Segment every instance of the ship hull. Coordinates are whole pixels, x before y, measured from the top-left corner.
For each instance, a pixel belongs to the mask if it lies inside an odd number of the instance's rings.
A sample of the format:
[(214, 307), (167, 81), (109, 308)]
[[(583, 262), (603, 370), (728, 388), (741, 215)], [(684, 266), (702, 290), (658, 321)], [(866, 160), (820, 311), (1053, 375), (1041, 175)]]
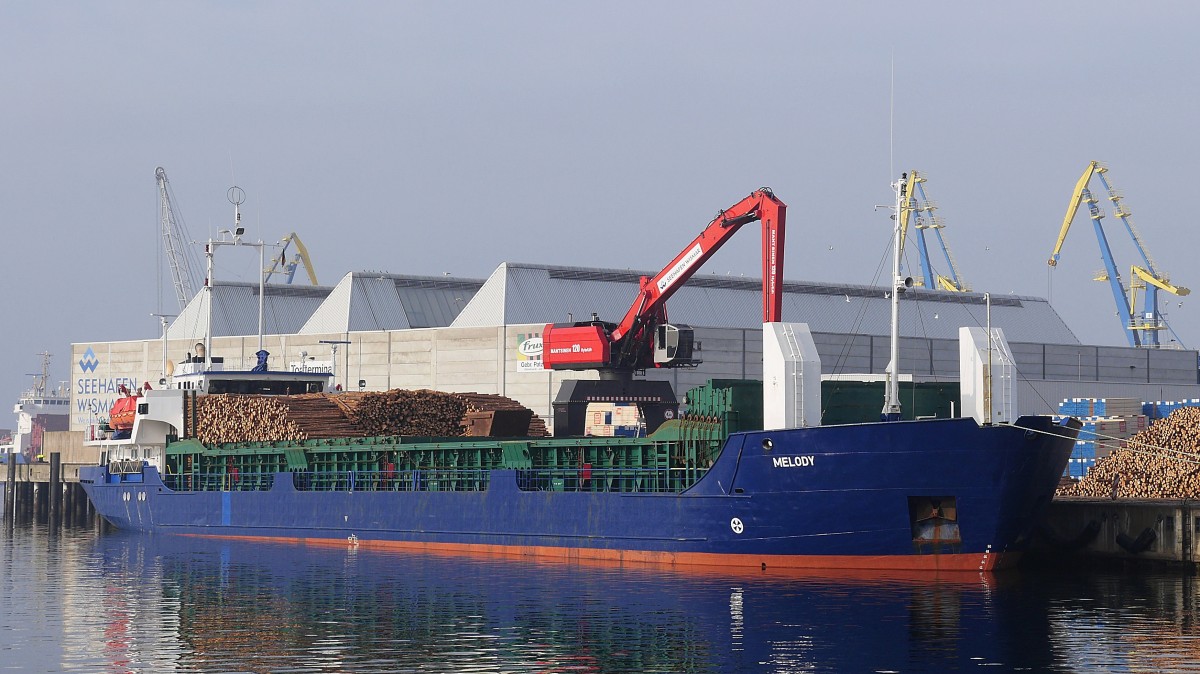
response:
[(1053, 494), (1073, 446), (1079, 422), (1057, 426), (1047, 417), (1023, 417), (1014, 425), (980, 427), (971, 419), (879, 423), (732, 434), (708, 474), (682, 493), (572, 492), (531, 489), (519, 470), (493, 470), (483, 491), (355, 491), (352, 483), (341, 491), (297, 490), (290, 473), (276, 473), (269, 489), (258, 491), (173, 491), (167, 487), (150, 465), (133, 474), (114, 473), (102, 466), (81, 470), (81, 482), (99, 513), (118, 528), (156, 533), (418, 550), (480, 552), (559, 558), (756, 568), (996, 570), (1014, 562)]

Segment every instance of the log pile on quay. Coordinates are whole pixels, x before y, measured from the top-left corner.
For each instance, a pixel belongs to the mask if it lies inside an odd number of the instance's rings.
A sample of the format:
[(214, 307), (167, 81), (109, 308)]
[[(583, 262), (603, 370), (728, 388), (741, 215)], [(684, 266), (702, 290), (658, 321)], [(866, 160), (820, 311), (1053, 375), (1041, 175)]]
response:
[(1200, 408), (1184, 407), (1173, 412), (1166, 418), (1158, 421), (1126, 441), (1126, 445), (1099, 459), (1083, 478), (1071, 485), (1059, 486), (1058, 495), (1098, 498), (1189, 499), (1200, 498)]
[(548, 436), (544, 421), (515, 401), (498, 395), (471, 393), (450, 393), (438, 391), (393, 389), (381, 392), (318, 393), (287, 396), (269, 396), (217, 394), (197, 398), (194, 437), (206, 444), (249, 441), (296, 441), (345, 437), (385, 436), (458, 437), (464, 434), (467, 413), (524, 410), (532, 417), (528, 435), (532, 437)]

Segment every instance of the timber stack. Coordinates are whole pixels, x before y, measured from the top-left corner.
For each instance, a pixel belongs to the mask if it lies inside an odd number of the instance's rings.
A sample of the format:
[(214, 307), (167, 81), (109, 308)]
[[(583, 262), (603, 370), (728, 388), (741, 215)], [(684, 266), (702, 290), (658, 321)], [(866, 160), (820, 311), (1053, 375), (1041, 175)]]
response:
[[(467, 414), (464, 418), (464, 425), (468, 435), (480, 435), (496, 437), (548, 437), (549, 433), (544, 420), (518, 402), (504, 396), (493, 394), (483, 394), (471, 392), (457, 394), (467, 404)], [(487, 421), (483, 424), (478, 422)]]
[[(247, 441), (297, 441), (328, 438), (378, 436), (459, 437), (465, 434), (519, 437), (545, 437), (549, 435), (543, 420), (519, 403), (503, 396), (487, 394), (394, 389), (382, 392), (321, 393), (286, 396), (266, 396), (215, 394), (197, 398), (194, 437), (207, 444)], [(478, 421), (488, 419), (482, 427)]]
[(1097, 498), (1182, 499), (1200, 498), (1200, 408), (1184, 406), (1126, 441), (1126, 446), (1117, 449), (1097, 462), (1079, 482), (1059, 488), (1058, 495)]
[(368, 436), (395, 435), (442, 437), (456, 437), (462, 435), (462, 421), (467, 405), (453, 394), (425, 389), (412, 391), (408, 390), (394, 389), (386, 392), (362, 394), (350, 417)]

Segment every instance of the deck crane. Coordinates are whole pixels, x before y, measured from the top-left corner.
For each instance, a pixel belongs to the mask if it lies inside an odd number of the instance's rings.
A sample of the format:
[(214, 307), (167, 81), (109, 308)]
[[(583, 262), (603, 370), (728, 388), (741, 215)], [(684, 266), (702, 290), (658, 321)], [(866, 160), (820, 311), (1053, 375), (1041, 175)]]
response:
[(668, 324), (666, 302), (707, 260), (745, 224), (756, 221), (762, 222), (762, 307), (764, 323), (781, 321), (786, 205), (767, 188), (761, 188), (722, 212), (654, 277), (641, 277), (635, 300), (619, 323), (604, 322), (595, 313), (589, 321), (546, 325), (543, 332), (542, 367), (551, 370), (598, 370), (600, 380), (565, 380), (553, 405), (555, 434), (582, 434), (587, 401), (638, 402), (649, 433), (671, 415), (678, 404), (668, 381), (634, 380), (633, 373), (650, 368), (692, 367), (701, 362), (691, 326)]
[(167, 262), (170, 267), (175, 291), (180, 310), (184, 309), (195, 293), (197, 282), (193, 269), (199, 268), (197, 258), (186, 245), (190, 238), (182, 218), (175, 209), (173, 194), (164, 168), (158, 166), (155, 171), (160, 200), (160, 229)]
[[(279, 255), (274, 258), (270, 267), (263, 270), (264, 276), (264, 282), (270, 282), (271, 277), (277, 273), (286, 274), (286, 284), (292, 284), (298, 267), (303, 264), (311, 285), (319, 285), (313, 266), (306, 247), (296, 233), (292, 232), (280, 241), (283, 247)], [(292, 258), (288, 260), (287, 251), (289, 246), (294, 243), (296, 250)]]
[[(959, 274), (958, 267), (945, 242), (941, 231), (944, 227), (941, 217), (934, 214), (937, 208), (936, 204), (927, 198), (923, 186), (927, 179), (916, 170), (911, 170), (906, 177), (907, 208), (901, 208), (901, 218), (902, 242), (906, 236), (910, 222), (915, 219), (916, 236), (924, 287), (954, 292), (969, 292), (970, 288)], [(936, 274), (933, 270), (925, 234), (927, 229), (932, 229), (950, 271), (950, 275)]]
[[(1096, 161), (1091, 161), (1077, 182), (1066, 212), (1060, 232), (1047, 265), (1056, 267), (1068, 231), (1080, 204), (1087, 204), (1105, 270), (1094, 278), (1099, 281), (1108, 281), (1129, 345), (1135, 347), (1160, 348), (1159, 332), (1165, 329), (1173, 331), (1158, 308), (1158, 291), (1162, 290), (1178, 296), (1186, 296), (1191, 292), (1188, 288), (1171, 284), (1167, 275), (1159, 271), (1131, 219), (1131, 214), (1121, 203), (1122, 196), (1111, 185), (1106, 177), (1107, 167)], [(1115, 215), (1120, 218), (1142, 260), (1142, 265), (1131, 265), (1129, 287), (1123, 283), (1101, 222), (1104, 213), (1089, 188), (1092, 176), (1098, 177), (1108, 194)], [(1139, 314), (1136, 294), (1140, 289), (1144, 295)]]

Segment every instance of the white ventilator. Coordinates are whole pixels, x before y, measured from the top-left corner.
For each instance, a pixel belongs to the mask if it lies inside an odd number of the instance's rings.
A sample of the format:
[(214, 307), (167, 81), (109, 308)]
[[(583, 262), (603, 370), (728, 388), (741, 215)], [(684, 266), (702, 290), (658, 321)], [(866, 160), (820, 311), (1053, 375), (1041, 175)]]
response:
[(960, 392), (963, 415), (973, 417), (981, 424), (1014, 422), (1018, 416), (1016, 371), (1012, 355), (1002, 330), (994, 327), (989, 341), (987, 329), (978, 327), (961, 327), (959, 331), (960, 359)]
[(763, 362), (764, 383), (763, 390), (763, 406), (764, 430), (819, 426), (821, 422), (821, 363), (813, 338), (806, 323), (764, 323)]

